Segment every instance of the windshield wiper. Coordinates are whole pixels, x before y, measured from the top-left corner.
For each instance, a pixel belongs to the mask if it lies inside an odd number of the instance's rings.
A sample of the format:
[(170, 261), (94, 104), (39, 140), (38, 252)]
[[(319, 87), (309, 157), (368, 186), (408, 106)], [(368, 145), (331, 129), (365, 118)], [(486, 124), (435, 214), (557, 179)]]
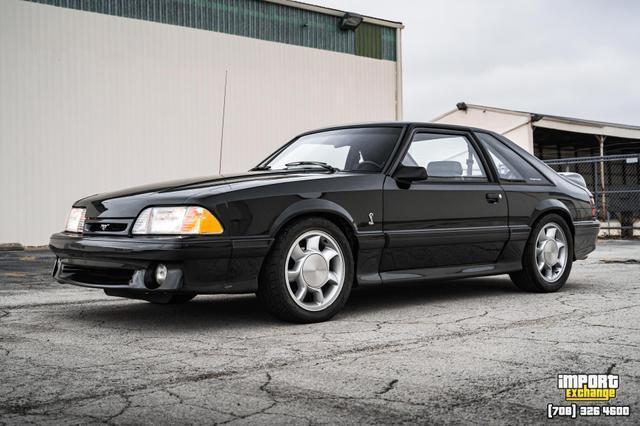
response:
[(271, 166), (266, 165), (262, 166), (257, 166), (249, 170), (252, 171), (259, 171), (270, 170), (271, 168)]
[(297, 162), (292, 162), (285, 164), (286, 167), (305, 166), (317, 166), (323, 168), (332, 172), (339, 170), (324, 162), (316, 161), (295, 161)]

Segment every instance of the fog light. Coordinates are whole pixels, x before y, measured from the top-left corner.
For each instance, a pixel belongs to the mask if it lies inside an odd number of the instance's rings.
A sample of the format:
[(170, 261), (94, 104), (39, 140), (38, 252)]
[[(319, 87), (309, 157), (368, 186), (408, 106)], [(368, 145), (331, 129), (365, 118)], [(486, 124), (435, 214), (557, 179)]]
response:
[(156, 267), (155, 274), (155, 279), (156, 283), (160, 286), (164, 283), (167, 277), (167, 268), (164, 264), (160, 264)]

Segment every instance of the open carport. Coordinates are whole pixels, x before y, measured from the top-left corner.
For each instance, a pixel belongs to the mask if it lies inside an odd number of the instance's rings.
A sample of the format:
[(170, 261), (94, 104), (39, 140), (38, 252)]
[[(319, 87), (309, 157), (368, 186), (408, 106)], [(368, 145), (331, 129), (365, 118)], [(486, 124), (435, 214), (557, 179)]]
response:
[(640, 126), (628, 125), (538, 113), (519, 111), (460, 102), (455, 109), (437, 117), (432, 121), (450, 124), (458, 124), (489, 129), (506, 136), (544, 161), (557, 171), (578, 173), (583, 176), (589, 189), (594, 195), (601, 225), (601, 236), (631, 238), (640, 237)]

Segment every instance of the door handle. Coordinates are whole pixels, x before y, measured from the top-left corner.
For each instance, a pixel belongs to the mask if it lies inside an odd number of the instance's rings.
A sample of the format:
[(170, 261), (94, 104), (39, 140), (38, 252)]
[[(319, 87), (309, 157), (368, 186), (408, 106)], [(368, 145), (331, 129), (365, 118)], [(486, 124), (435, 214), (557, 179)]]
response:
[(492, 203), (498, 203), (502, 198), (503, 197), (501, 193), (487, 193), (486, 196), (487, 202)]

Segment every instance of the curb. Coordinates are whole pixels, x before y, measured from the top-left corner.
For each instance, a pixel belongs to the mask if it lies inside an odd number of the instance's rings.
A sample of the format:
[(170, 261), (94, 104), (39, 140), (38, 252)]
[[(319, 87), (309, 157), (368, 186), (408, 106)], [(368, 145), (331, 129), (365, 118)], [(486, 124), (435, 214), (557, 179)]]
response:
[(23, 245), (19, 243), (4, 243), (0, 244), (0, 251), (24, 251), (24, 249), (25, 249)]

